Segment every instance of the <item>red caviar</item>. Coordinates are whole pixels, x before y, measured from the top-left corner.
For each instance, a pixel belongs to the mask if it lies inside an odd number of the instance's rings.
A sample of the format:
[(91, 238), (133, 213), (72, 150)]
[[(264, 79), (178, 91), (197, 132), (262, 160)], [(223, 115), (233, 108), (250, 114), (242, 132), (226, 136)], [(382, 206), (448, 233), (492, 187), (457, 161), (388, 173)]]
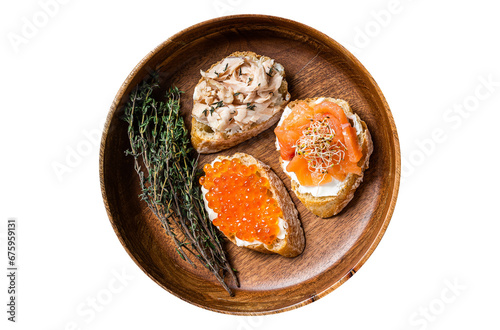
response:
[(229, 160), (225, 159), (221, 162), (217, 162), (212, 165), (208, 164), (204, 166), (205, 175), (200, 178), (200, 184), (208, 191), (205, 196), (209, 206), (218, 216), (213, 220), (213, 224), (219, 228), (226, 236), (231, 237), (235, 235), (238, 239), (250, 242), (257, 240), (268, 245), (273, 243), (279, 233), (278, 218), (282, 217), (282, 211), (273, 197), (268, 179), (260, 176), (255, 165), (245, 166), (237, 159)]

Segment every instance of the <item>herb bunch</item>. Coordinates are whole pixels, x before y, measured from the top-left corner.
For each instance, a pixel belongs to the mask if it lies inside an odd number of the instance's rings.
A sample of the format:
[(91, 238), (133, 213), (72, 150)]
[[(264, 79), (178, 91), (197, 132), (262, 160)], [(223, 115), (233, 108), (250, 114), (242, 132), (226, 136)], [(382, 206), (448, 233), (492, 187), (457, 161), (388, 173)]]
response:
[(225, 282), (224, 276), (227, 271), (239, 287), (238, 281), (221, 245), (220, 236), (208, 217), (205, 208), (200, 186), (196, 182), (196, 170), (199, 156), (194, 151), (191, 145), (189, 135), (180, 112), (180, 96), (182, 92), (172, 86), (167, 92), (165, 101), (158, 101), (153, 94), (160, 88), (158, 74), (154, 73), (152, 77), (142, 82), (131, 92), (129, 101), (126, 106), (124, 119), (128, 124), (128, 134), (131, 148), (124, 153), (134, 157), (134, 167), (139, 177), (141, 191), (140, 198), (146, 202), (149, 208), (161, 222), (166, 232), (172, 239), (181, 258), (196, 267), (191, 258), (195, 257), (210, 270), (231, 296), (232, 291)]

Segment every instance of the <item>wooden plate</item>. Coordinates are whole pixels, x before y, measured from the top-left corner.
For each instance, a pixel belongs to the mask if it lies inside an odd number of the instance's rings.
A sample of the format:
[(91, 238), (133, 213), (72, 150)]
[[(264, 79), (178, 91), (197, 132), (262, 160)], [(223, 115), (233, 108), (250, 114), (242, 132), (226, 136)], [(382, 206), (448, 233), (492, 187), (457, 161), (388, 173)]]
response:
[[(102, 139), (100, 153), (100, 176), (103, 198), (112, 226), (125, 249), (142, 270), (163, 288), (176, 296), (200, 307), (223, 313), (252, 315), (276, 313), (296, 308), (314, 301), (332, 291), (352, 276), (370, 256), (385, 232), (394, 209), (400, 181), (400, 154), (396, 128), (387, 103), (375, 81), (357, 59), (338, 43), (322, 33), (305, 25), (283, 18), (258, 15), (238, 15), (214, 19), (195, 25), (176, 34), (154, 49), (134, 68), (121, 87), (109, 112)], [(290, 259), (275, 255), (267, 255), (226, 244), (230, 259), (237, 270), (242, 285), (231, 298), (202, 265), (195, 269), (180, 259), (159, 223), (139, 199), (139, 186), (131, 157), (126, 157), (123, 151), (129, 148), (125, 122), (120, 119), (127, 96), (133, 87), (154, 70), (160, 69), (164, 89), (175, 83), (185, 94), (182, 99), (183, 113), (189, 124), (193, 90), (200, 77), (200, 69), (206, 70), (214, 63), (233, 52), (248, 50), (271, 57), (284, 66), (292, 99), (320, 96), (330, 96), (345, 99), (367, 124), (372, 134), (374, 150), (364, 181), (358, 189), (354, 198), (339, 216), (323, 220), (309, 213), (294, 194), (290, 193), (299, 211), (306, 237), (306, 248), (301, 256)], [(283, 181), (290, 192), (290, 181), (280, 168), (274, 144), (273, 127), (256, 137), (220, 154), (230, 154), (240, 151), (248, 153), (270, 165)], [(201, 164), (211, 161), (216, 155), (201, 156)]]

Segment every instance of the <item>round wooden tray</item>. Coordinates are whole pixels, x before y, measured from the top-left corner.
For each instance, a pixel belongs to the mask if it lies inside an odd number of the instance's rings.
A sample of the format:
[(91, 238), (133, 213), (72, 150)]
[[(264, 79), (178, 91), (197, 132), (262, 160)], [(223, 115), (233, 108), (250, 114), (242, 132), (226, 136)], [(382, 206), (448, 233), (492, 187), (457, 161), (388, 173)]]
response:
[[(388, 225), (395, 206), (400, 181), (400, 152), (396, 129), (391, 113), (382, 93), (372, 77), (356, 58), (331, 38), (308, 26), (283, 18), (259, 15), (238, 15), (219, 18), (200, 23), (178, 33), (154, 49), (134, 68), (121, 87), (109, 112), (102, 139), (100, 153), (100, 179), (103, 198), (112, 226), (125, 249), (142, 270), (163, 288), (180, 298), (203, 308), (224, 313), (250, 315), (277, 313), (299, 307), (314, 301), (332, 291), (352, 276), (364, 263), (376, 247)], [(185, 92), (181, 100), (183, 114), (189, 127), (193, 90), (200, 77), (200, 69), (206, 70), (214, 63), (233, 52), (246, 50), (271, 57), (284, 66), (292, 100), (318, 96), (328, 96), (345, 99), (368, 125), (374, 142), (374, 150), (364, 181), (357, 190), (354, 198), (339, 215), (328, 219), (321, 219), (308, 212), (290, 189), (290, 181), (280, 168), (274, 144), (275, 138), (273, 127), (254, 138), (220, 154), (226, 155), (241, 151), (252, 155), (271, 166), (286, 185), (300, 214), (306, 237), (306, 248), (300, 256), (293, 258), (262, 254), (227, 243), (225, 247), (241, 281), (241, 287), (235, 288), (235, 296), (231, 298), (202, 265), (194, 268), (180, 259), (160, 224), (139, 199), (139, 183), (133, 168), (133, 157), (126, 157), (124, 151), (129, 148), (126, 123), (120, 119), (127, 96), (134, 86), (154, 70), (160, 70), (164, 90), (173, 83)], [(216, 155), (208, 155), (200, 157), (200, 166), (212, 160)]]

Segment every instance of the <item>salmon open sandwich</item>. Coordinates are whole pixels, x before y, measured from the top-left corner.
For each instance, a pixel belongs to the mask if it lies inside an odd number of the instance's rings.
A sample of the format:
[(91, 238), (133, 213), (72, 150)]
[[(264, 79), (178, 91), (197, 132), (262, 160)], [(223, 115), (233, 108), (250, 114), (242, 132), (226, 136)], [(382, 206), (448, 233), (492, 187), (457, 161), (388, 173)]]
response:
[(311, 212), (320, 217), (326, 218), (337, 214), (352, 200), (355, 191), (363, 179), (364, 171), (369, 167), (369, 159), (373, 149), (372, 139), (366, 124), (357, 114), (353, 113), (348, 103), (344, 100), (325, 97), (319, 97), (293, 101), (288, 104), (275, 131), (277, 139), (276, 146), (280, 153), (280, 162), (285, 173), (292, 179), (292, 189), (299, 199)]

